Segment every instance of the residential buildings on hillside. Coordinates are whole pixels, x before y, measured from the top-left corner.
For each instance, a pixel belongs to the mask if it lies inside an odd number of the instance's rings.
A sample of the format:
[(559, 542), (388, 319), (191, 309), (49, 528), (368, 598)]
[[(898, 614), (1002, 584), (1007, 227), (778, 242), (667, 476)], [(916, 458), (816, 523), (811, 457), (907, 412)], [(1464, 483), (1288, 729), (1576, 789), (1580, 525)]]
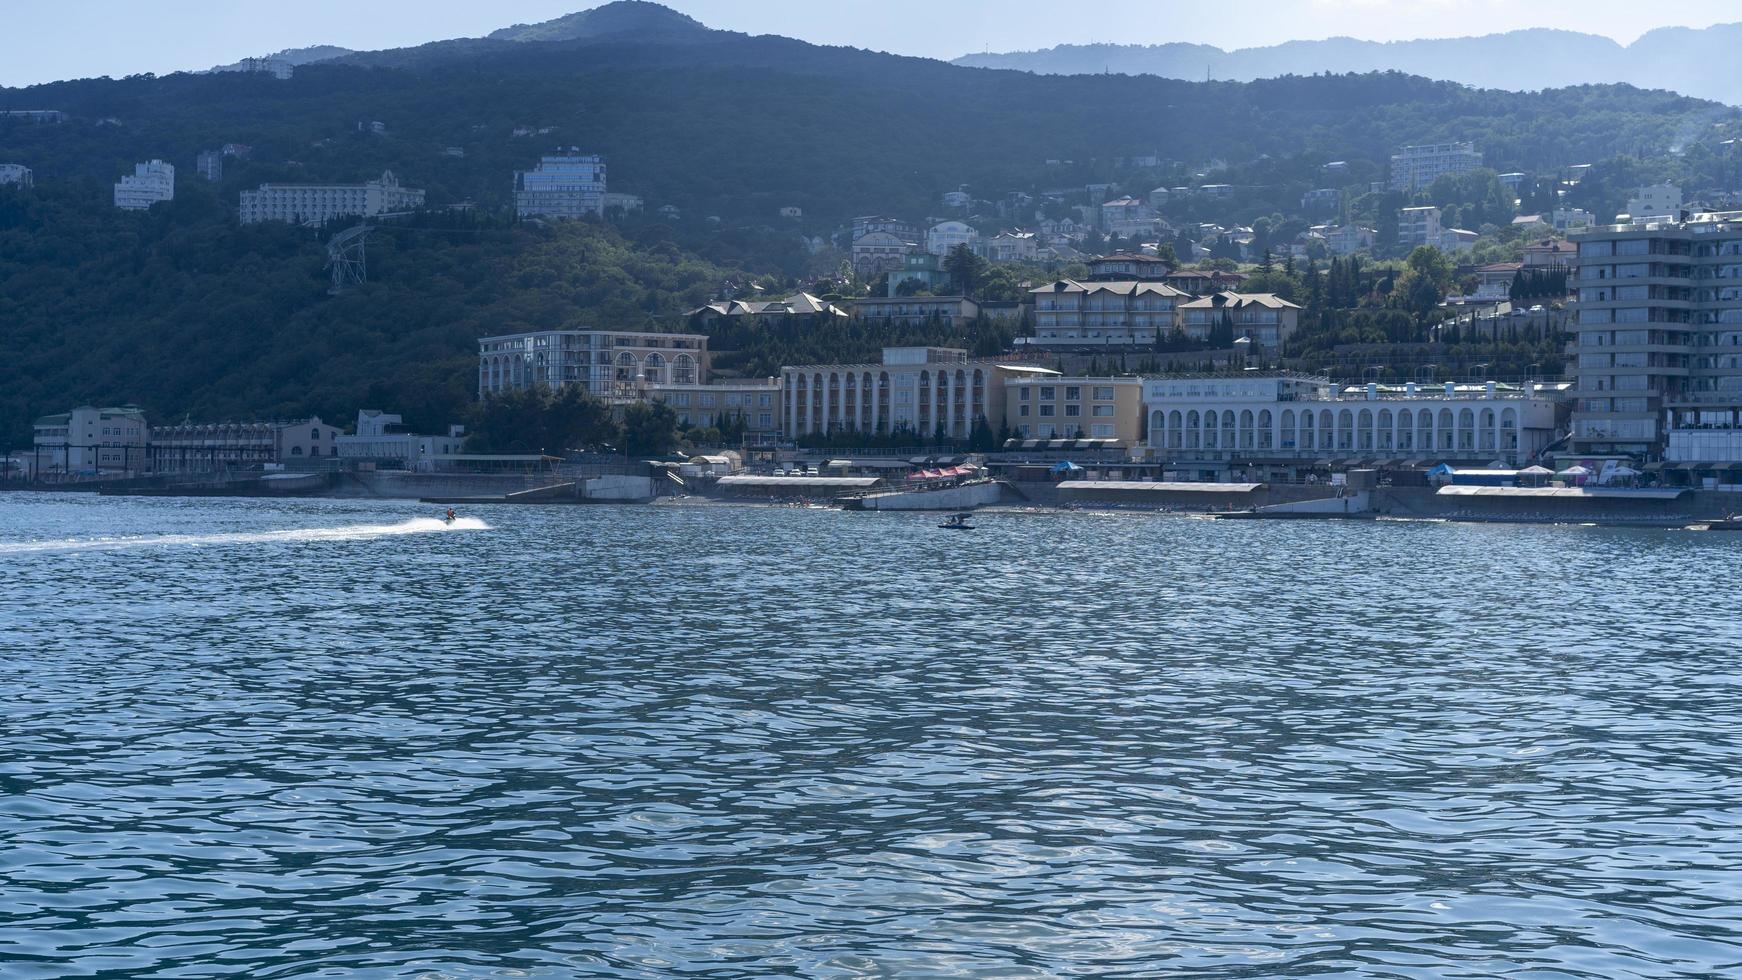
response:
[(34, 181), (32, 169), (20, 164), (0, 164), (0, 186), (11, 185), (27, 188), (32, 187)]
[(1034, 346), (1067, 348), (1148, 345), (1164, 339), (1180, 324), (1178, 307), (1192, 297), (1161, 281), (1129, 280), (1058, 280), (1029, 292), (1034, 305)]
[(1057, 376), (1057, 372), (1036, 366), (989, 359), (970, 359), (965, 349), (925, 347), (893, 347), (884, 349), (881, 361), (875, 363), (799, 365), (782, 368), (784, 435), (788, 440), (811, 434), (845, 431), (886, 434), (904, 431), (929, 435), (941, 432), (946, 438), (966, 440), (976, 419), (995, 420), (1004, 418), (1007, 380), (1018, 377)]
[(136, 164), (132, 175), (124, 175), (113, 187), (113, 203), (116, 208), (128, 210), (146, 210), (154, 204), (173, 200), (175, 192), (175, 166), (161, 160), (155, 159), (145, 163)]
[(1577, 288), (1576, 350), (1577, 398), (1572, 424), (1572, 449), (1582, 454), (1656, 458), (1676, 462), (1742, 459), (1742, 212), (1700, 213), (1685, 221), (1649, 221), (1601, 227), (1573, 238), (1578, 249), (1573, 278)]
[(1391, 157), (1391, 186), (1393, 190), (1411, 192), (1427, 188), (1441, 176), (1463, 173), (1481, 168), (1484, 157), (1469, 141), (1407, 146)]
[(848, 317), (849, 311), (808, 293), (798, 292), (781, 300), (729, 300), (717, 301), (688, 312), (690, 317), (699, 318), (705, 323), (719, 318), (762, 317), (782, 318), (819, 316), (828, 317)]
[(543, 156), (533, 170), (516, 172), (514, 178), (514, 196), (517, 216), (568, 219), (603, 215), (606, 207), (607, 168), (602, 158), (595, 154), (583, 154), (571, 147), (568, 152)]
[(954, 248), (960, 246), (975, 247), (979, 241), (979, 234), (972, 226), (960, 221), (951, 220), (938, 223), (930, 227), (926, 234), (926, 251), (937, 256), (947, 255)]
[(1269, 351), (1275, 352), (1296, 330), (1301, 307), (1273, 294), (1223, 291), (1183, 303), (1179, 306), (1182, 330), (1192, 341), (1210, 341), (1218, 327), (1227, 327), (1233, 340), (1245, 339)]
[(873, 297), (848, 301), (853, 317), (869, 326), (883, 329), (930, 326), (953, 329), (975, 318), (980, 312), (979, 304), (960, 295), (942, 296)]
[(392, 171), (385, 171), (380, 178), (361, 184), (294, 184), (264, 183), (254, 190), (242, 191), (240, 195), (240, 219), (243, 224), (278, 221), (307, 225), (318, 225), (335, 218), (362, 217), (413, 210), (424, 206), (425, 190), (403, 187)]
[(916, 243), (888, 231), (873, 231), (854, 239), (851, 248), (851, 261), (855, 274), (862, 278), (872, 278), (881, 273), (900, 269), (903, 265), (905, 256), (918, 248)]
[(1667, 183), (1639, 188), (1626, 204), (1626, 214), (1633, 219), (1652, 217), (1676, 217), (1682, 205), (1682, 192), (1679, 186)]
[(1422, 246), (1439, 247), (1442, 235), (1442, 213), (1439, 208), (1431, 206), (1418, 206), (1401, 209), (1398, 213), (1397, 244), (1406, 249)]

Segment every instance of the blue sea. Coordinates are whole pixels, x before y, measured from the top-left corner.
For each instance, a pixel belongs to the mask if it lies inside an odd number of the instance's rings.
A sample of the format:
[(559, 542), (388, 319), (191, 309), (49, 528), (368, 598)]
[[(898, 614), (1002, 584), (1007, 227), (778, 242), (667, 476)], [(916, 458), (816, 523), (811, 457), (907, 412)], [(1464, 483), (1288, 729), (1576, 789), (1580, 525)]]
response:
[(735, 507), (476, 507), (452, 527), (405, 502), (196, 500), (0, 494), (0, 977), (250, 978), (715, 977), (1725, 977), (1742, 973), (1742, 534), (1380, 522), (1232, 522), (1133, 514), (982, 514), (973, 534), (939, 532), (935, 516)]

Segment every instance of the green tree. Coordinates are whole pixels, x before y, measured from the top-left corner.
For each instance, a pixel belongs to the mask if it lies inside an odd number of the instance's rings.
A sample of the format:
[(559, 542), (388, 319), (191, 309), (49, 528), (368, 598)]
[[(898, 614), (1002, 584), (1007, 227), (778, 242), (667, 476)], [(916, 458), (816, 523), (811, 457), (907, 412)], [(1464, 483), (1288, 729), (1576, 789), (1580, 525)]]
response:
[(631, 456), (662, 456), (672, 452), (678, 443), (677, 417), (675, 411), (663, 402), (634, 402), (624, 408), (623, 423), (625, 454)]
[(954, 290), (965, 296), (972, 298), (979, 297), (982, 284), (986, 278), (989, 270), (989, 263), (983, 258), (975, 254), (966, 244), (954, 246), (945, 257), (942, 264), (943, 269), (950, 275)]

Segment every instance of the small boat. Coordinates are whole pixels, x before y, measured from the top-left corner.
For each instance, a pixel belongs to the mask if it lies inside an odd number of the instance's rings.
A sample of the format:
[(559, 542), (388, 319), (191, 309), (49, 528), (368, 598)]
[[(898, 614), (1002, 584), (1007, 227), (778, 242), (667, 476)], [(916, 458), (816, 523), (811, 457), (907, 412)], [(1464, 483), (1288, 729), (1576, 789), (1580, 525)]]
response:
[(972, 515), (967, 512), (950, 515), (943, 524), (938, 525), (939, 529), (958, 530), (974, 530), (976, 526), (968, 522)]
[(1727, 515), (1726, 517), (1708, 522), (1703, 525), (1703, 530), (1716, 531), (1742, 531), (1742, 518)]

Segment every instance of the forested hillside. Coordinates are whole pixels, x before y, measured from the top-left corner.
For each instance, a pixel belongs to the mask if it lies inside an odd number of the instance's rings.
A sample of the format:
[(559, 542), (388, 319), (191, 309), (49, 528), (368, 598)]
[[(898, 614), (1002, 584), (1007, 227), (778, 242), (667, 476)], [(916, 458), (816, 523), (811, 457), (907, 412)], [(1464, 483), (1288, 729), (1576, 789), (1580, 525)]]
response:
[[(1662, 161), (1673, 146), (1721, 171), (1738, 163), (1709, 149), (1737, 122), (1733, 110), (1670, 94), (1606, 85), (1527, 94), (1481, 91), (1394, 74), (1286, 78), (1243, 84), (1113, 76), (1046, 77), (692, 28), (663, 19), (659, 30), (550, 41), (458, 41), (303, 66), (288, 80), (244, 73), (71, 81), (0, 93), (0, 108), (57, 108), (72, 116), (62, 125), (0, 121), (0, 160), (33, 168), (35, 189), (0, 188), (0, 443), (28, 438), (30, 417), (81, 401), (139, 401), (157, 418), (343, 414), (363, 405), (403, 410), (422, 425), (445, 422), (470, 399), (474, 339), (486, 333), (560, 324), (683, 326), (682, 312), (704, 301), (721, 281), (762, 274), (790, 281), (814, 263), (799, 235), (828, 235), (854, 213), (930, 215), (941, 192), (966, 184), (984, 196), (1119, 177), (1115, 156), (1157, 153), (1186, 167), (1267, 159), (1249, 169), (1282, 188), (1316, 179), (1321, 162), (1345, 158), (1376, 170), (1399, 144), (1450, 139), (1479, 141), (1491, 167), (1532, 171), (1626, 155)], [(370, 285), (346, 296), (327, 297), (322, 237), (312, 230), (236, 225), (236, 193), (263, 180), (357, 181), (390, 169), (428, 193), (432, 210), (466, 203), (475, 209), (381, 232), (370, 246)], [(682, 209), (675, 222), (540, 229), (507, 220), (512, 174), (558, 144), (606, 155), (612, 188)], [(163, 157), (180, 167), (177, 201), (137, 215), (109, 207), (109, 184), (137, 161)], [(253, 146), (252, 160), (229, 162), (223, 182), (208, 185), (192, 172), (195, 153), (233, 141)], [(780, 338), (740, 362), (764, 370), (773, 350), (818, 357), (816, 343)], [(801, 223), (777, 218), (782, 206), (803, 207)], [(510, 135), (521, 126), (551, 130), (530, 139)]]

